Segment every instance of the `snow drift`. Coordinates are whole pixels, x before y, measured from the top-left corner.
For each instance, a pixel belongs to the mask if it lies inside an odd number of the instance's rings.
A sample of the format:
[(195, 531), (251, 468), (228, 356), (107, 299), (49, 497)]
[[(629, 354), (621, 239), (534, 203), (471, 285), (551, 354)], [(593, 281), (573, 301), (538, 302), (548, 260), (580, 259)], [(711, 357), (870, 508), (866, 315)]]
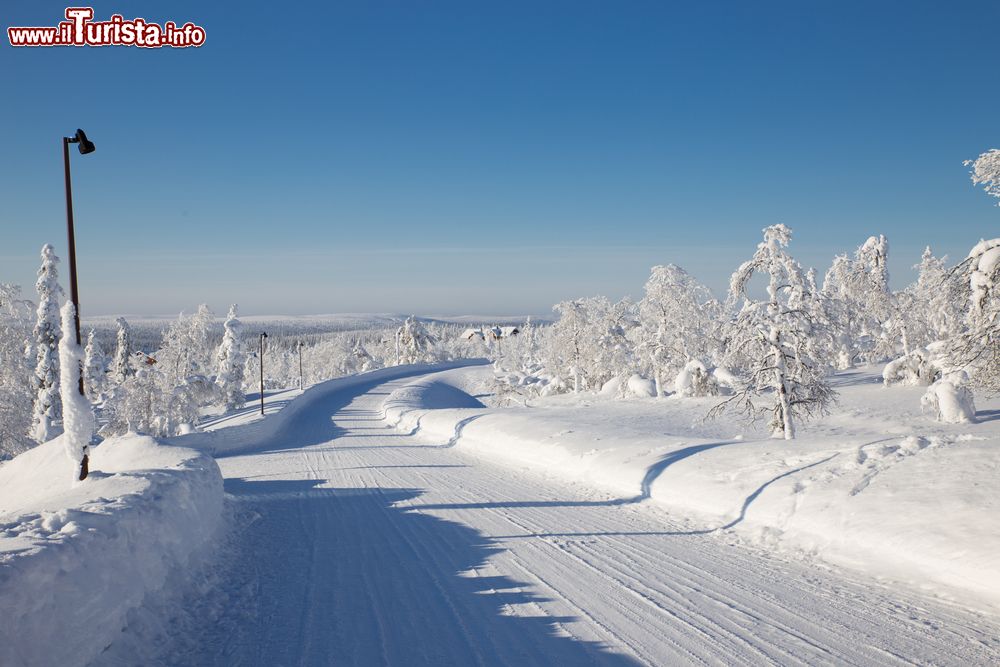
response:
[(160, 589), (214, 537), (221, 521), (223, 489), (220, 471), (214, 460), (193, 450), (166, 446), (149, 437), (130, 435), (108, 440), (92, 450), (93, 473), (87, 481), (70, 484), (75, 463), (66, 457), (60, 437), (41, 445), (0, 466), (0, 619), (0, 665), (85, 665), (99, 655), (123, 629), (128, 611), (140, 605), (147, 594)]

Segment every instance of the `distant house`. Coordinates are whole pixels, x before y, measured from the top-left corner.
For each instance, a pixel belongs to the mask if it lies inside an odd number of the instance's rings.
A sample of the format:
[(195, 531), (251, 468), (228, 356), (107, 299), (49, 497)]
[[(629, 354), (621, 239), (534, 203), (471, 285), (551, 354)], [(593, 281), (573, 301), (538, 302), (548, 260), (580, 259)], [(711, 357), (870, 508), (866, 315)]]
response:
[(508, 326), (502, 327), (498, 326), (494, 326), (489, 328), (483, 327), (476, 329), (466, 329), (462, 334), (462, 338), (468, 341), (476, 340), (480, 341), (491, 340), (499, 340), (505, 338), (510, 338), (519, 334), (519, 328), (515, 326)]

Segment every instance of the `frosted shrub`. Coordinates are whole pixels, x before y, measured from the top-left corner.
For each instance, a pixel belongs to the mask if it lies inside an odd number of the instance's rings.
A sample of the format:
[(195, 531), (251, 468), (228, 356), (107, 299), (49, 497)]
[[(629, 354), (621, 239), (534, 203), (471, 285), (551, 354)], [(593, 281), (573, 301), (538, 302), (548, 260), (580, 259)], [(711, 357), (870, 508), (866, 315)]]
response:
[(963, 423), (974, 422), (976, 412), (972, 393), (967, 386), (968, 378), (966, 373), (960, 371), (945, 376), (933, 383), (927, 390), (920, 401), (924, 410), (935, 412), (937, 420), (946, 423)]
[(674, 390), (677, 396), (690, 397), (717, 396), (720, 392), (717, 380), (703, 362), (699, 360), (690, 360), (677, 375), (674, 381)]
[(882, 373), (884, 386), (926, 386), (932, 384), (940, 374), (940, 370), (933, 360), (932, 356), (926, 348), (918, 348), (905, 355), (888, 363)]

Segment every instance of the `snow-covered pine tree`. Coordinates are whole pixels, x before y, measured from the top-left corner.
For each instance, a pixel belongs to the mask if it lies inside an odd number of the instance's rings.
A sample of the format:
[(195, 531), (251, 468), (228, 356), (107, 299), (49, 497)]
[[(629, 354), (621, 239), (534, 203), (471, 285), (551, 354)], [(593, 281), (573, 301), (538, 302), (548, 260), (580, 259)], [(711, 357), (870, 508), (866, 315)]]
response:
[[(770, 392), (774, 398), (770, 425), (773, 436), (794, 439), (796, 419), (826, 411), (836, 397), (826, 378), (826, 364), (810, 355), (809, 338), (817, 334), (815, 322), (808, 304), (807, 281), (801, 267), (786, 251), (792, 231), (782, 224), (764, 228), (764, 239), (753, 256), (734, 273), (730, 282), (730, 299), (735, 304), (741, 300), (743, 304), (730, 331), (729, 354), (741, 360), (746, 382), (734, 395), (714, 408), (709, 415), (716, 415), (730, 406), (753, 418), (759, 413), (752, 399)], [(758, 300), (747, 293), (747, 285), (758, 272), (768, 279), (766, 300)]]
[(36, 382), (36, 396), (34, 402), (31, 435), (36, 442), (44, 442), (57, 435), (52, 424), (61, 417), (61, 406), (59, 392), (59, 367), (58, 346), (61, 335), (59, 316), (59, 301), (62, 291), (58, 283), (57, 265), (59, 261), (51, 245), (45, 244), (41, 251), (42, 264), (39, 269), (36, 287), (39, 298), (34, 331), (36, 356), (35, 374)]
[(102, 347), (96, 337), (96, 332), (92, 328), (88, 334), (87, 342), (84, 352), (84, 385), (85, 393), (92, 403), (99, 403), (102, 399), (107, 378), (107, 360)]
[(230, 308), (224, 327), (223, 338), (217, 353), (217, 369), (216, 382), (222, 393), (227, 410), (232, 410), (242, 407), (245, 402), (245, 395), (243, 391), (244, 373), (246, 361), (246, 354), (243, 347), (242, 336), (243, 326), (237, 316), (237, 305), (233, 304)]
[(132, 350), (131, 335), (131, 330), (127, 322), (124, 318), (119, 317), (116, 320), (117, 331), (116, 336), (116, 348), (112, 365), (112, 373), (114, 381), (119, 384), (123, 383), (133, 374), (134, 370), (131, 363)]

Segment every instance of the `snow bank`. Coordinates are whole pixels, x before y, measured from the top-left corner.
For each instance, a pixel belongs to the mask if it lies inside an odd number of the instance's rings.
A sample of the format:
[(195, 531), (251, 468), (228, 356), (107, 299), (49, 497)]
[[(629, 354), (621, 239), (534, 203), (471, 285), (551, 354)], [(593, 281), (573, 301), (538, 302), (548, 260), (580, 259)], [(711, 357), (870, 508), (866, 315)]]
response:
[(212, 458), (188, 449), (166, 446), (148, 437), (131, 435), (108, 440), (91, 450), (92, 474), (85, 482), (70, 483), (76, 463), (65, 455), (60, 437), (39, 446), (0, 466), (0, 619), (0, 665), (85, 665), (99, 655), (121, 631), (129, 611), (139, 605), (147, 594), (158, 590), (213, 538), (221, 520), (223, 489), (220, 470)]
[(429, 376), (393, 393), (386, 401), (386, 419), (400, 428), (486, 457), (612, 493), (622, 504), (650, 500), (680, 515), (698, 531), (728, 531), (771, 549), (782, 549), (856, 569), (981, 608), (1000, 609), (1000, 499), (994, 491), (996, 472), (1000, 467), (1000, 420), (954, 425), (938, 423), (917, 409), (919, 396), (927, 387), (884, 387), (879, 370), (850, 371), (839, 378), (840, 403), (836, 415), (807, 424), (796, 441), (774, 441), (737, 420), (703, 422), (704, 415), (719, 398), (613, 400), (603, 395), (560, 396), (534, 401), (533, 406), (485, 410), (440, 400), (446, 393), (423, 391), (444, 383), (458, 391), (476, 369)]
[[(302, 420), (306, 413), (316, 410), (317, 403), (334, 397), (345, 389), (368, 385), (375, 385), (386, 381), (450, 369), (485, 365), (489, 363), (486, 359), (466, 359), (434, 364), (414, 364), (389, 367), (334, 379), (313, 385), (301, 393), (302, 398), (289, 401), (278, 411), (239, 425), (230, 425), (233, 420), (222, 420), (225, 428), (179, 436), (169, 439), (171, 443), (194, 448), (215, 455), (225, 455), (282, 446), (290, 423)], [(328, 426), (329, 413), (320, 415), (320, 421)], [(249, 403), (244, 412), (255, 413), (256, 406)]]

